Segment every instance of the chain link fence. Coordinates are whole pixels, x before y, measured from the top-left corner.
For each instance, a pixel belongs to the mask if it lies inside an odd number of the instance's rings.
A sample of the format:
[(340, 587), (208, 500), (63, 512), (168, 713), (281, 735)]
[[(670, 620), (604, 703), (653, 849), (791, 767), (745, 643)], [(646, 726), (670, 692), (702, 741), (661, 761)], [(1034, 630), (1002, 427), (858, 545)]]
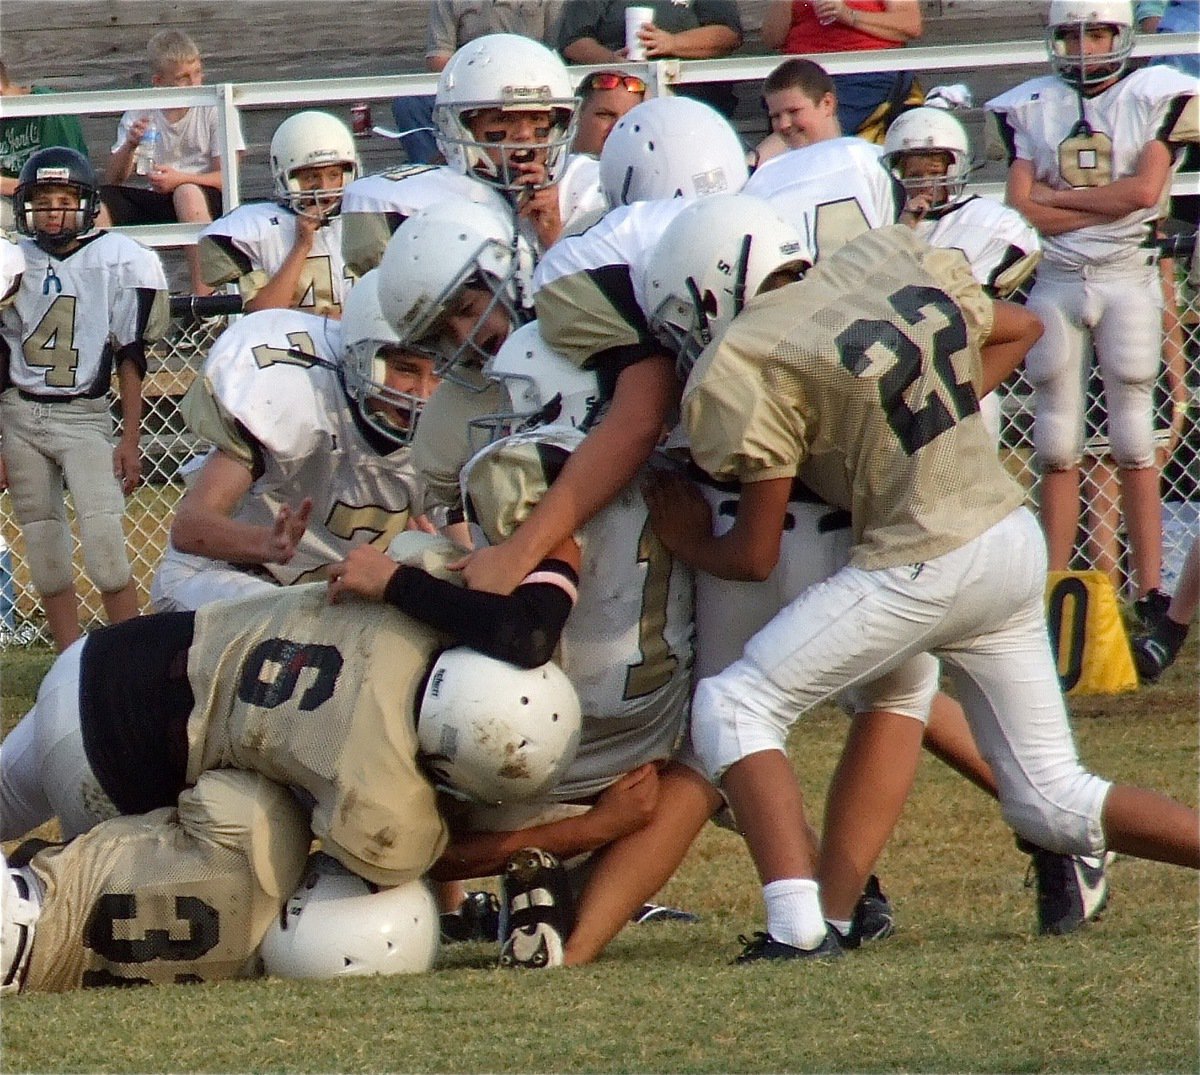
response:
[[(146, 410), (143, 425), (144, 481), (127, 501), (126, 528), (129, 551), (143, 609), (147, 606), (150, 582), (165, 548), (173, 511), (183, 491), (178, 468), (207, 449), (185, 429), (177, 404), (195, 376), (211, 344), (228, 322), (225, 316), (205, 316), (205, 309), (186, 296), (172, 300), (173, 325), (165, 338), (152, 349), (145, 387)], [(1161, 394), (1164, 524), (1164, 586), (1171, 590), (1189, 545), (1200, 524), (1200, 289), (1193, 234), (1174, 237), (1163, 249), (1173, 256), (1179, 326), (1175, 341), (1167, 340)], [(1084, 466), (1084, 507), (1076, 566), (1108, 570), (1127, 597), (1126, 551), (1116, 496), (1116, 473), (1104, 452), (1102, 394), (1096, 386), (1089, 425), (1095, 431)], [(29, 579), (22, 537), (7, 492), (0, 495), (0, 647), (50, 641), (38, 599)], [(1028, 490), (1031, 507), (1036, 504), (1038, 474), (1033, 458), (1031, 387), (1019, 373), (1001, 389), (1001, 452), (1006, 465)], [(82, 621), (88, 629), (103, 623), (101, 598), (82, 570), (81, 553), (76, 539), (75, 560)]]

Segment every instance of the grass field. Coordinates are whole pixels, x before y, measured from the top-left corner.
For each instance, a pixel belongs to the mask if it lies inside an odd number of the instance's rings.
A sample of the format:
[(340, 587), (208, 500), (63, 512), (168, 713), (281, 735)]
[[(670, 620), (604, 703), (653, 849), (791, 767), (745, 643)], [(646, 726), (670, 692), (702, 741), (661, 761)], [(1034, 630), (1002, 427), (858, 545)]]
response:
[[(0, 1028), (0, 1068), (6, 1072), (104, 1071), (739, 1072), (927, 1071), (932, 1072), (1197, 1072), (1197, 881), (1188, 871), (1120, 858), (1111, 869), (1112, 901), (1101, 922), (1067, 939), (1035, 937), (1033, 892), (1022, 887), (1026, 863), (991, 803), (935, 761), (927, 760), (898, 831), (879, 866), (883, 885), (898, 907), (896, 936), (831, 965), (730, 966), (739, 933), (762, 927), (760, 896), (747, 856), (736, 836), (709, 826), (662, 898), (702, 914), (701, 924), (631, 927), (593, 967), (543, 973), (500, 972), (488, 945), (458, 945), (443, 950), (442, 970), (418, 977), (308, 984), (268, 981), (4, 998)], [(1099, 773), (1158, 786), (1195, 805), (1197, 797), (1197, 645), (1194, 640), (1162, 684), (1134, 695), (1080, 700), (1072, 706), (1083, 759)], [(791, 750), (816, 812), (844, 730), (843, 718), (826, 709), (794, 732)], [(38, 652), (4, 654), (1, 663), (6, 730), (29, 704), (49, 658)]]

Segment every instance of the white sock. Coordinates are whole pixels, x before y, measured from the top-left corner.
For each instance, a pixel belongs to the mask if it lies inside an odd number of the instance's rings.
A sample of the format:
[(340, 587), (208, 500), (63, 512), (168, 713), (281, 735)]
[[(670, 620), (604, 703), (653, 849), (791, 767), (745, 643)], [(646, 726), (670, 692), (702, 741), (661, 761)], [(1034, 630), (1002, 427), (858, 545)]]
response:
[(775, 940), (799, 948), (812, 949), (820, 945), (826, 933), (826, 926), (819, 900), (819, 890), (815, 879), (790, 878), (770, 882), (763, 886), (763, 895), (766, 906), (767, 931)]
[(848, 936), (851, 930), (852, 924), (852, 920), (839, 920), (827, 919), (828, 925), (832, 927), (844, 938)]

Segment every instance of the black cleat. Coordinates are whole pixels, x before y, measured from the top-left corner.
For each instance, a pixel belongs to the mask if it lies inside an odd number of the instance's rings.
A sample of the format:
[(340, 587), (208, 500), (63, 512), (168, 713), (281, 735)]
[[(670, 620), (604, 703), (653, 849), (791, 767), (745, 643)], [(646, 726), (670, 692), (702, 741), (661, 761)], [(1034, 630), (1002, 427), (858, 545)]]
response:
[(1018, 848), (1032, 857), (1025, 881), (1025, 887), (1036, 886), (1038, 926), (1040, 935), (1065, 935), (1076, 931), (1098, 918), (1108, 902), (1108, 887), (1105, 857), (1098, 858), (1055, 853), (1018, 838)]
[(1133, 638), (1131, 645), (1131, 650), (1139, 680), (1143, 684), (1154, 684), (1175, 661), (1188, 635), (1189, 625), (1179, 625), (1165, 615), (1151, 634)]
[(452, 943), (473, 941), (496, 942), (499, 938), (500, 904), (496, 894), (484, 891), (467, 892), (458, 912), (447, 912), (440, 915), (441, 938), (443, 943)]
[(858, 949), (863, 943), (885, 939), (895, 931), (894, 911), (890, 901), (882, 891), (877, 876), (872, 874), (868, 879), (863, 891), (854, 909), (850, 930), (845, 936), (830, 926), (842, 948), (848, 950)]
[(836, 931), (827, 930), (820, 944), (812, 949), (799, 948), (776, 940), (767, 933), (759, 931), (755, 932), (751, 940), (742, 935), (738, 939), (744, 946), (743, 952), (732, 961), (736, 964), (742, 964), (764, 960), (794, 960), (798, 959), (821, 960), (835, 959), (843, 955), (843, 949), (836, 937)]
[(1171, 595), (1159, 589), (1149, 591), (1142, 597), (1136, 600), (1133, 605), (1134, 612), (1140, 622), (1145, 633), (1154, 633), (1167, 614), (1167, 610), (1171, 602)]
[(507, 933), (502, 947), (499, 964), (503, 967), (543, 968), (563, 965), (565, 942), (574, 926), (575, 911), (566, 870), (555, 855), (535, 848), (525, 848), (509, 857), (502, 880), (502, 891), (507, 914)]
[(671, 921), (691, 924), (699, 921), (699, 915), (677, 908), (650, 903), (646, 903), (631, 918), (631, 924), (642, 924)]

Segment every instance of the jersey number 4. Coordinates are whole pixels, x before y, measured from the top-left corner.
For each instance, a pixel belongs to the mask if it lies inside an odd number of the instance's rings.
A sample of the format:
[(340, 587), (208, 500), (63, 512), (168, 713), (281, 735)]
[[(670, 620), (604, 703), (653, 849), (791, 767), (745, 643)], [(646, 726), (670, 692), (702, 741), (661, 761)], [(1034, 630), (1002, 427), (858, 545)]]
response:
[(56, 297), (37, 325), (25, 340), (23, 349), (26, 362), (30, 367), (47, 369), (44, 382), (47, 387), (62, 388), (74, 387), (80, 352), (74, 345), (74, 333), (76, 302), (75, 296), (61, 295)]
[[(878, 380), (879, 397), (888, 422), (908, 456), (913, 454), (979, 408), (978, 398), (970, 381), (958, 381), (951, 359), (968, 345), (968, 333), (960, 310), (947, 294), (930, 286), (909, 285), (893, 293), (887, 301), (899, 316), (899, 320), (865, 319), (852, 322), (835, 340), (842, 365), (858, 378), (866, 375), (873, 365), (871, 350), (881, 345), (893, 354), (895, 362)], [(927, 376), (930, 366), (947, 393), (950, 407), (934, 389), (919, 408), (913, 409), (904, 398), (913, 384)], [(943, 322), (937, 329), (932, 328), (937, 319)]]

